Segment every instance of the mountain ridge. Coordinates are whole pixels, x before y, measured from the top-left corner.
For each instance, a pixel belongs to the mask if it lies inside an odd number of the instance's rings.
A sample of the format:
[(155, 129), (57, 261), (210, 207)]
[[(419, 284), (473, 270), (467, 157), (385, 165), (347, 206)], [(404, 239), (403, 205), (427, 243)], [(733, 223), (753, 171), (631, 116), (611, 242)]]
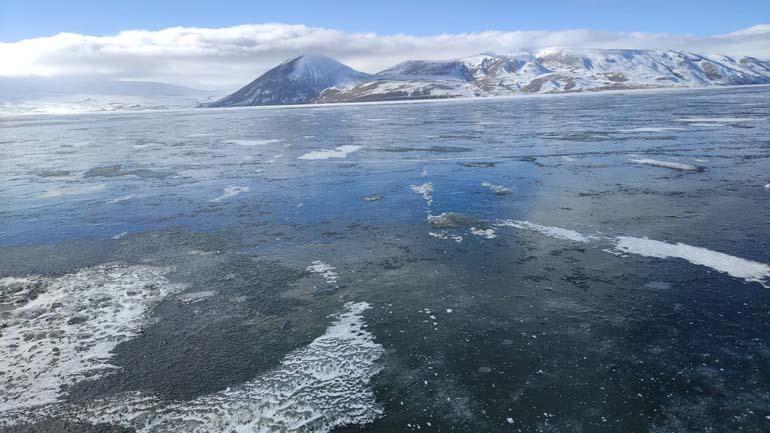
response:
[(723, 86), (727, 85), (770, 84), (770, 61), (746, 56), (738, 59), (722, 55), (704, 55), (678, 50), (579, 49), (552, 47), (533, 53), (527, 52), (505, 55), (487, 53), (450, 60), (408, 60), (374, 74), (357, 71), (326, 56), (307, 54), (292, 58), (271, 69), (233, 94), (205, 106), (212, 107), (354, 102), (467, 97), (508, 96), (519, 94), (585, 92), (611, 90)]

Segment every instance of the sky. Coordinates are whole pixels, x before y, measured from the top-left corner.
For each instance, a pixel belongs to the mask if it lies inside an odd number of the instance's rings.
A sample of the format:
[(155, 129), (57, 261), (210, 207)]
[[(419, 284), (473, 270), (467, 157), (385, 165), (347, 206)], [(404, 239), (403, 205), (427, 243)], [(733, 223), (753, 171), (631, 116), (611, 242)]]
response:
[(361, 70), (372, 73), (407, 59), (448, 59), (484, 52), (508, 53), (554, 46), (597, 48), (683, 49), (698, 52), (770, 58), (770, 7), (765, 0), (666, 0), (626, 1), (590, 0), (581, 2), (553, 0), (547, 2), (480, 0), (407, 1), (395, 0), (373, 2), (342, 0), (324, 2), (303, 0), (285, 1), (186, 1), (0, 0), (0, 77), (33, 76), (98, 76), (113, 79), (169, 82), (202, 88), (230, 88), (248, 81), (286, 58), (308, 52), (327, 54)]

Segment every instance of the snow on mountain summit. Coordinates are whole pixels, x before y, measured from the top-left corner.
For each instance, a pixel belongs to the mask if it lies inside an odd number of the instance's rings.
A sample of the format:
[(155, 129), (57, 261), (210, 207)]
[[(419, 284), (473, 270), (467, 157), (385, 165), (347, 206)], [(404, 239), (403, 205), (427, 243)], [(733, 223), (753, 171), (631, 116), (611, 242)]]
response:
[(498, 96), (537, 93), (551, 93), (654, 88), (703, 87), (725, 85), (770, 84), (770, 61), (747, 57), (737, 59), (727, 56), (703, 55), (677, 50), (574, 49), (554, 47), (534, 52), (521, 52), (507, 55), (486, 53), (453, 60), (437, 61), (415, 60), (406, 61), (372, 75), (356, 71), (328, 57), (317, 55), (306, 55), (291, 59), (272, 69), (242, 89), (210, 106), (231, 106), (337, 102), (353, 102), (416, 99)]
[(352, 86), (359, 82), (369, 79), (370, 75), (355, 70), (331, 58), (316, 54), (308, 54), (292, 58), (273, 68), (236, 92), (207, 106), (210, 107), (294, 104), (310, 102), (319, 95), (322, 90), (329, 88), (342, 88)]

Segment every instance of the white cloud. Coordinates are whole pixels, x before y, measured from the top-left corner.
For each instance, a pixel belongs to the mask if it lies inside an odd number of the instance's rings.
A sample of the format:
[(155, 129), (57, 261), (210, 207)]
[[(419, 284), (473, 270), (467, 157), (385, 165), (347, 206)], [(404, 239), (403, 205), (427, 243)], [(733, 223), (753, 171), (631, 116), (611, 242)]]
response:
[(238, 87), (285, 59), (307, 51), (326, 54), (363, 71), (374, 72), (407, 59), (447, 59), (485, 52), (508, 53), (554, 46), (585, 48), (683, 49), (694, 52), (770, 58), (770, 25), (764, 24), (726, 34), (709, 36), (680, 35), (664, 33), (616, 33), (581, 29), (554, 31), (495, 31), (427, 36), (397, 35), (380, 35), (372, 33), (350, 33), (337, 30), (285, 24), (259, 24), (220, 28), (193, 28), (177, 27), (156, 31), (131, 30), (112, 36), (92, 36), (68, 33), (7, 43), (0, 43), (0, 76), (101, 76), (109, 78), (159, 81), (191, 86), (228, 89)]

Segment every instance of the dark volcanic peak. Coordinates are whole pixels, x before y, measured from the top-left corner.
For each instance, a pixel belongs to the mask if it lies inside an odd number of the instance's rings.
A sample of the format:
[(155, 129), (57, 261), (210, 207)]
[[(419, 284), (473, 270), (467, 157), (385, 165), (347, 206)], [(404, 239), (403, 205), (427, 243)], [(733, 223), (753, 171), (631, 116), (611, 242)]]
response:
[(329, 57), (316, 54), (307, 54), (290, 59), (271, 69), (255, 80), (234, 93), (207, 106), (212, 107), (296, 104), (313, 102), (325, 88), (343, 88), (353, 86), (359, 82), (370, 79), (370, 75), (355, 70)]

